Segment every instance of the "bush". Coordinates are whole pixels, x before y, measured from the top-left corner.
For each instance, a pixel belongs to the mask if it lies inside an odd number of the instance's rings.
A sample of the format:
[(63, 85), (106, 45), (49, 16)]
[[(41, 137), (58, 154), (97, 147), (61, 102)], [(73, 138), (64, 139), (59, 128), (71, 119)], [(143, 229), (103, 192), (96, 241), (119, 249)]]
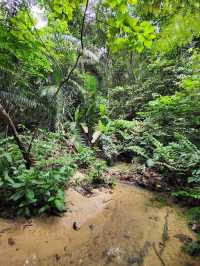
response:
[[(171, 142), (166, 145), (164, 145), (150, 134), (146, 134), (146, 142), (148, 142), (151, 147), (152, 153), (152, 162), (159, 162), (161, 167), (162, 166), (169, 169), (168, 170), (176, 171), (177, 174), (183, 174), (188, 178), (188, 182), (196, 182), (200, 181), (199, 178), (198, 170), (200, 163), (200, 150), (192, 143), (188, 139), (182, 135), (178, 134), (175, 135), (175, 141)], [(159, 167), (159, 164), (156, 165)]]
[(176, 192), (172, 193), (172, 196), (176, 197), (180, 199), (184, 199), (185, 201), (188, 200), (192, 205), (192, 202), (198, 201), (199, 203), (200, 199), (200, 186), (198, 187), (185, 187), (187, 186), (184, 187)]
[[(0, 142), (0, 203), (1, 213), (8, 216), (8, 209), (10, 215), (16, 215), (29, 216), (44, 213), (44, 212), (53, 213), (63, 212), (65, 208), (64, 205), (64, 190), (75, 167), (72, 157), (65, 156), (61, 153), (59, 154), (61, 143), (59, 144), (59, 138), (55, 138), (53, 142), (53, 134), (44, 134), (34, 141), (33, 145), (34, 153), (37, 159), (37, 163), (35, 167), (27, 170), (18, 147), (14, 144), (12, 139), (4, 140)], [(48, 142), (51, 137), (52, 142)]]
[(189, 219), (189, 221), (198, 223), (199, 225), (200, 223), (200, 207), (194, 207), (190, 209), (189, 210), (187, 215)]
[(115, 120), (113, 121), (109, 121), (107, 125), (101, 125), (100, 124), (99, 129), (102, 133), (100, 139), (100, 145), (103, 153), (103, 157), (109, 161), (113, 161), (117, 159), (120, 154), (125, 154), (129, 156), (133, 157), (133, 155), (138, 153), (138, 151), (143, 144), (143, 135), (144, 127), (143, 123), (135, 120), (131, 121), (123, 120)]
[(74, 157), (75, 161), (79, 167), (83, 168), (87, 168), (95, 161), (96, 157), (94, 151), (90, 148), (82, 144), (78, 143), (75, 144), (76, 152), (76, 153)]
[(64, 196), (64, 189), (68, 181), (73, 169), (71, 166), (64, 166), (58, 169), (49, 168), (45, 171), (39, 168), (32, 168), (29, 170), (25, 169), (25, 165), (21, 165), (18, 170), (17, 174), (16, 174), (11, 177), (8, 175), (0, 179), (0, 198), (1, 204), (5, 209), (10, 207), (14, 214), (26, 216), (28, 217), (32, 215), (40, 214), (46, 212), (56, 213), (65, 211)]
[(149, 102), (145, 112), (140, 113), (145, 119), (145, 123), (147, 123), (152, 127), (152, 131), (155, 131), (155, 125), (161, 131), (165, 134), (165, 140), (169, 140), (171, 141), (174, 137), (174, 132), (178, 132), (184, 135), (191, 141), (199, 145), (200, 141), (199, 136), (200, 121), (199, 117), (200, 93), (200, 77), (199, 73), (200, 55), (196, 50), (190, 58), (188, 58), (188, 63), (184, 65), (187, 69), (188, 74), (182, 76), (180, 81), (178, 90), (172, 95), (161, 96), (155, 100)]
[(99, 185), (104, 185), (113, 186), (114, 182), (107, 174), (106, 169), (107, 168), (106, 165), (105, 161), (97, 160), (96, 160), (94, 164), (90, 170), (89, 177), (89, 179), (90, 183), (96, 186)]
[(171, 142), (166, 145), (163, 144), (151, 135), (147, 134), (145, 135), (147, 146), (151, 148), (145, 152), (148, 156), (148, 160), (146, 162), (149, 167), (153, 167), (164, 175), (171, 184), (174, 184), (183, 188), (176, 192), (172, 193), (173, 196), (190, 200), (200, 200), (200, 150), (192, 143), (185, 137), (179, 134), (175, 134), (175, 141)]
[(183, 248), (183, 250), (189, 254), (191, 256), (200, 256), (200, 241), (196, 240), (198, 241), (193, 241), (190, 243), (185, 244)]

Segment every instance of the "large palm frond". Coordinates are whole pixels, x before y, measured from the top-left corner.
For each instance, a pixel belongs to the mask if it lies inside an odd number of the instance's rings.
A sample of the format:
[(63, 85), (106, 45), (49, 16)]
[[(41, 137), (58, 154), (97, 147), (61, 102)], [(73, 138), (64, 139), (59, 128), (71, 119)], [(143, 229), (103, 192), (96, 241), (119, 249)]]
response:
[(14, 105), (19, 107), (24, 106), (28, 108), (34, 109), (42, 105), (40, 103), (34, 99), (31, 99), (23, 95), (17, 94), (17, 93), (12, 91), (8, 91), (2, 90), (0, 88), (0, 99), (4, 102), (6, 103), (7, 102)]

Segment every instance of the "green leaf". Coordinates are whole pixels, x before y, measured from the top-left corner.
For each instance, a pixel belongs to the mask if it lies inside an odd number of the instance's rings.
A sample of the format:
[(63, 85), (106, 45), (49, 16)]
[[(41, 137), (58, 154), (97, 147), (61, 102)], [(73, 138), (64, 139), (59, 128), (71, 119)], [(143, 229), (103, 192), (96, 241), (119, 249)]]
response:
[(24, 196), (24, 191), (18, 191), (12, 195), (9, 199), (15, 201), (17, 201)]
[(27, 190), (25, 194), (26, 197), (29, 202), (30, 202), (34, 201), (35, 197), (35, 195), (33, 191), (31, 190)]
[(148, 159), (146, 162), (146, 163), (148, 167), (152, 167), (156, 164), (155, 163), (152, 159)]
[(12, 182), (11, 184), (12, 188), (16, 189), (24, 187), (26, 185), (23, 183), (16, 183)]
[(40, 214), (44, 213), (45, 212), (49, 209), (49, 205), (44, 205), (46, 206), (41, 207), (38, 212)]
[(66, 209), (65, 208), (64, 200), (60, 199), (55, 199), (54, 201), (55, 207), (56, 207), (58, 211), (62, 212)]
[(152, 46), (152, 41), (150, 40), (144, 40), (144, 45), (149, 48), (153, 47)]

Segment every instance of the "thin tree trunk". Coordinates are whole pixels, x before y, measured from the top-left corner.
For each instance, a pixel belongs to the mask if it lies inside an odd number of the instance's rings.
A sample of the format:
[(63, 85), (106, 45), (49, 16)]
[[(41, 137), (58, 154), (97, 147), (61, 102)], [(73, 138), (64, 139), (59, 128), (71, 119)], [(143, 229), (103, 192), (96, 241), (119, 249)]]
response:
[(27, 170), (28, 169), (34, 165), (35, 161), (28, 151), (27, 151), (25, 146), (23, 142), (22, 142), (14, 124), (10, 116), (9, 115), (0, 103), (0, 121), (2, 121), (5, 125), (9, 126), (10, 129), (17, 144), (21, 152), (26, 163)]

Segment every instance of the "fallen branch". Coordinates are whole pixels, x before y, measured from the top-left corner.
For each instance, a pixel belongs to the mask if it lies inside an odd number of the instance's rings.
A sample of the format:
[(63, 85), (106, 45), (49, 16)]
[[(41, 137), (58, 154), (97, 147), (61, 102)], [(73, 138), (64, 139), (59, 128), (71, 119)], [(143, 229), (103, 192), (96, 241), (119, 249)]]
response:
[(154, 251), (156, 255), (160, 261), (163, 266), (165, 266), (165, 263), (161, 256), (157, 250), (155, 245), (155, 241), (152, 245)]

